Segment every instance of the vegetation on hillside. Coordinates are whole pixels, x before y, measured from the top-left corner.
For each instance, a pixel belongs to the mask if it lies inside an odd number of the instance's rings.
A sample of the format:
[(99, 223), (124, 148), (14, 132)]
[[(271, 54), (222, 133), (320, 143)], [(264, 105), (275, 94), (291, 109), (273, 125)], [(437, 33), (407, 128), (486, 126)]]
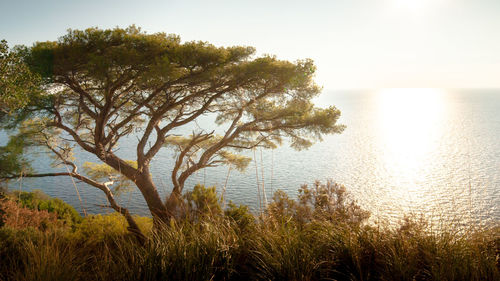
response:
[[(284, 192), (277, 192), (265, 213), (257, 218), (245, 207), (232, 204), (224, 211), (214, 189), (199, 186), (184, 195), (183, 219), (175, 220), (153, 231), (151, 218), (136, 218), (147, 239), (143, 247), (137, 247), (137, 241), (127, 230), (126, 220), (118, 214), (89, 216), (74, 220), (74, 224), (53, 224), (43, 227), (6, 223), (0, 230), (0, 280), (7, 280), (500, 280), (499, 252), (500, 246), (500, 229), (478, 230), (460, 234), (443, 231), (432, 231), (419, 221), (407, 219), (398, 227), (388, 228), (366, 224), (368, 213), (353, 202), (346, 199), (345, 189), (340, 185), (330, 182), (324, 184), (318, 183), (311, 187), (303, 186), (297, 200), (291, 200)], [(3, 218), (11, 216), (11, 209), (5, 209), (5, 202), (14, 202), (21, 208), (53, 214), (64, 220), (58, 212), (71, 214), (66, 205), (56, 208), (44, 208), (48, 199), (38, 193), (11, 194), (2, 199)]]

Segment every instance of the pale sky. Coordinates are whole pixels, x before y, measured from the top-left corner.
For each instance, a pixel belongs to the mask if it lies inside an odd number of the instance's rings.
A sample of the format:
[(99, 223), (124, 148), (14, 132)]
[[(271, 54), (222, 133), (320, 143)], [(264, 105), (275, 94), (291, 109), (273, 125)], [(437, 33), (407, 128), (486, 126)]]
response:
[(316, 81), (326, 89), (408, 87), (466, 88), (500, 88), (500, 0), (310, 0), (306, 1), (280, 0), (207, 0), (203, 1), (173, 0), (136, 1), (76, 0), (71, 1), (39, 0), (0, 0), (0, 39), (6, 39), (11, 46), (18, 44), (30, 45), (37, 41), (55, 40), (66, 33), (66, 29), (83, 29), (96, 26), (100, 28), (125, 27), (134, 23), (149, 33), (160, 32), (179, 34), (184, 41), (201, 40), (220, 46), (247, 45), (256, 47), (259, 54), (272, 54), (282, 59), (293, 60), (305, 58), (312, 58), (318, 67)]

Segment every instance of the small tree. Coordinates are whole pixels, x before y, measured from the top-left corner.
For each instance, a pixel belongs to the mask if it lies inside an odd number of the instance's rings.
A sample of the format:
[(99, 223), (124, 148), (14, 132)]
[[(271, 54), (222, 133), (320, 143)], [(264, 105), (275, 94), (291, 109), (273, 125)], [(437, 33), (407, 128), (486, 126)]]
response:
[[(280, 144), (286, 138), (295, 149), (306, 148), (325, 134), (340, 133), (344, 127), (336, 124), (341, 112), (334, 107), (323, 109), (315, 107), (310, 100), (321, 92), (312, 79), (316, 68), (311, 60), (302, 60), (295, 63), (280, 60), (270, 56), (254, 58), (254, 49), (249, 47), (216, 47), (204, 42), (181, 42), (178, 36), (161, 33), (147, 34), (132, 26), (124, 29), (101, 30), (93, 27), (84, 31), (71, 30), (56, 42), (41, 42), (19, 51), (31, 69), (43, 78), (45, 92), (42, 103), (25, 105), (24, 110), (37, 113), (16, 126), (22, 135), (28, 136), (31, 144), (43, 145), (53, 152), (55, 162), (71, 167), (71, 172), (39, 174), (29, 173), (24, 177), (70, 176), (102, 190), (106, 195), (111, 207), (126, 216), (132, 230), (139, 231), (127, 209), (118, 205), (114, 198), (113, 187), (129, 184), (140, 190), (156, 222), (169, 220), (176, 212), (186, 180), (199, 169), (230, 163), (241, 169), (249, 163), (249, 159), (234, 153), (242, 150), (259, 147), (270, 148)], [(165, 201), (160, 197), (150, 171), (150, 162), (163, 147), (177, 151), (175, 162), (170, 177), (174, 188)], [(225, 126), (224, 134), (218, 135), (210, 128), (197, 129), (190, 135), (180, 136), (171, 134), (174, 129), (191, 124), (204, 114), (216, 114), (216, 124)], [(137, 136), (136, 157), (132, 160), (122, 159), (115, 153), (121, 138), (133, 134)], [(80, 173), (73, 161), (72, 149), (76, 146), (98, 157), (102, 164), (86, 164), (85, 173)], [(12, 178), (19, 175), (13, 174), (3, 178)]]

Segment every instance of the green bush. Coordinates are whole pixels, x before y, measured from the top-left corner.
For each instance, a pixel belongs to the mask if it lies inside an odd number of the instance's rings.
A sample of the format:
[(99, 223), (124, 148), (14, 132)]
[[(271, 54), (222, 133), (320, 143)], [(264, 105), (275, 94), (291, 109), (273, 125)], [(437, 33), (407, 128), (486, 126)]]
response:
[[(121, 214), (115, 213), (104, 215), (99, 214), (95, 215), (90, 215), (84, 218), (80, 223), (75, 226), (75, 231), (69, 234), (72, 238), (77, 240), (100, 241), (119, 236), (130, 235), (127, 229), (128, 225), (126, 219)], [(143, 233), (150, 233), (152, 226), (152, 219), (147, 217), (133, 216)]]
[(233, 202), (229, 202), (228, 207), (224, 212), (225, 216), (230, 219), (234, 221), (238, 227), (240, 231), (250, 231), (254, 226), (256, 221), (255, 218), (246, 205), (242, 205), (236, 206)]
[(193, 190), (186, 192), (183, 197), (185, 202), (185, 213), (188, 219), (195, 220), (199, 220), (205, 217), (213, 217), (222, 214), (221, 199), (217, 194), (215, 186), (211, 187), (206, 187), (200, 184), (194, 186)]
[(13, 191), (9, 197), (15, 200), (23, 207), (28, 208), (32, 210), (36, 210), (40, 211), (45, 210), (51, 213), (56, 213), (59, 220), (68, 226), (73, 226), (81, 222), (83, 219), (75, 209), (70, 205), (58, 198), (52, 198), (45, 194), (39, 190), (34, 190), (31, 192), (25, 192)]

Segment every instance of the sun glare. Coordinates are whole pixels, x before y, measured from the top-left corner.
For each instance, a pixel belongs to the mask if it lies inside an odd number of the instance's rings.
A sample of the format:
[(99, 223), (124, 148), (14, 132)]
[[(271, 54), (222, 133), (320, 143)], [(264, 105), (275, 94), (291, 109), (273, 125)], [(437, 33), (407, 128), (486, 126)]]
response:
[(385, 166), (389, 168), (396, 178), (404, 178), (407, 184), (418, 183), (418, 171), (422, 168), (421, 166), (425, 159), (436, 146), (441, 131), (442, 117), (444, 112), (445, 104), (444, 91), (437, 89), (383, 89), (376, 93), (378, 102), (378, 117), (379, 131), (378, 136), (384, 148), (384, 158)]

